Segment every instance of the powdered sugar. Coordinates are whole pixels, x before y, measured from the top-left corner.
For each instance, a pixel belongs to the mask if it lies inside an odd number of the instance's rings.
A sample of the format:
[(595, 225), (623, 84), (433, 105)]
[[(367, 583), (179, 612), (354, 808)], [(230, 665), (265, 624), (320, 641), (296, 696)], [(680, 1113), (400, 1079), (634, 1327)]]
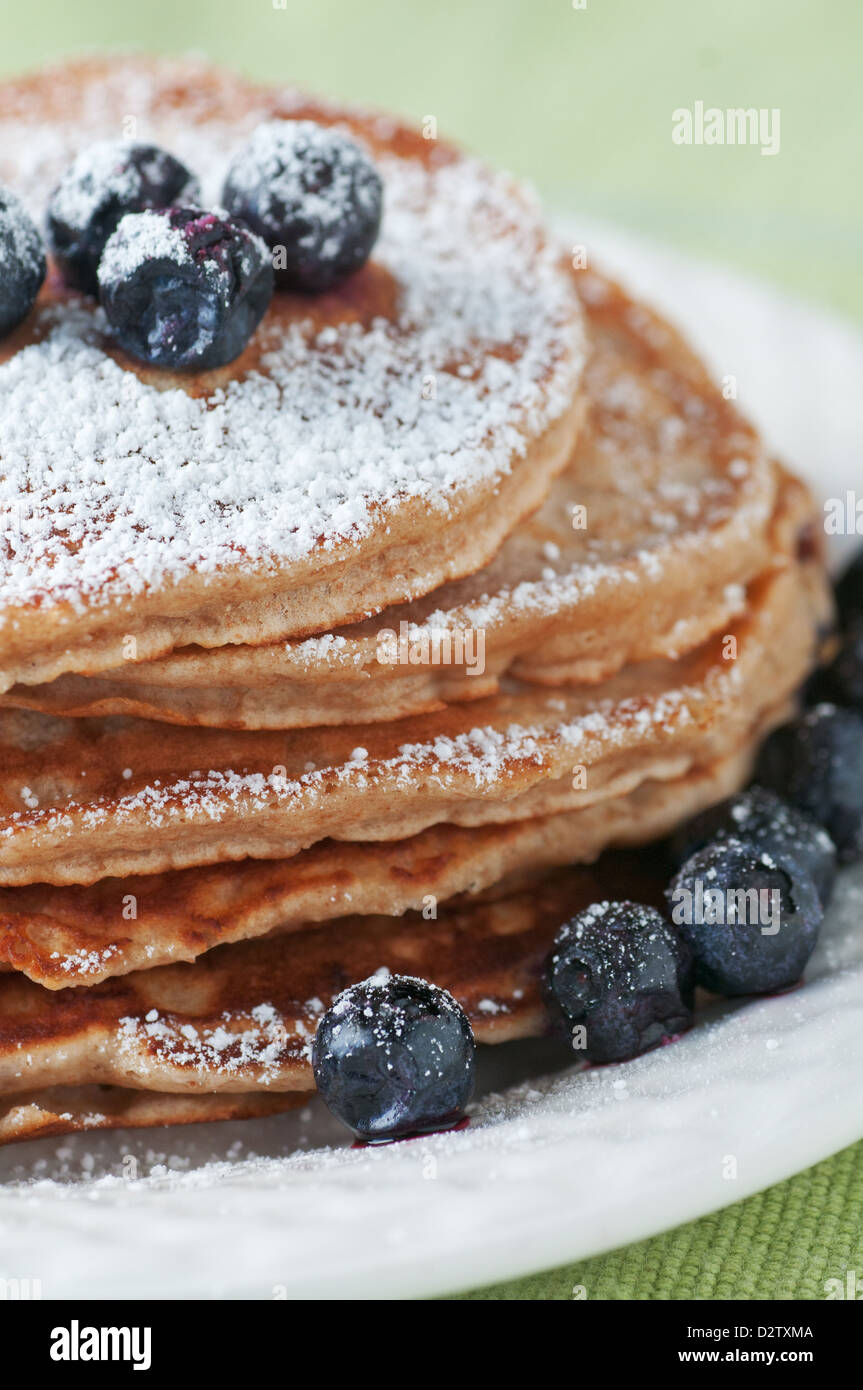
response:
[(60, 962), (60, 968), (66, 972), (77, 977), (100, 974), (112, 957), (118, 954), (120, 948), (115, 944), (110, 944), (102, 949), (79, 950), (68, 953), (53, 952), (51, 958)]
[(303, 1039), (301, 1050), (297, 1051), (295, 1038), (291, 1036), (281, 1015), (270, 1003), (262, 1002), (245, 1014), (225, 1012), (218, 1023), (198, 1026), (189, 1021), (179, 1022), (153, 1008), (144, 1016), (126, 1016), (120, 1019), (116, 1034), (119, 1056), (128, 1065), (146, 1067), (147, 1053), (154, 1053), (174, 1067), (193, 1070), (200, 1076), (239, 1074), (253, 1072), (256, 1083), (265, 1085), (276, 1076), (288, 1050), (295, 1056), (305, 1056), (314, 1031), (313, 1021), (295, 1020), (296, 1033)]
[(130, 214), (122, 218), (115, 233), (106, 244), (99, 266), (100, 285), (108, 285), (126, 280), (146, 262), (156, 259), (166, 259), (179, 266), (191, 264), (191, 255), (183, 232), (172, 225), (164, 215), (151, 211), (138, 214)]

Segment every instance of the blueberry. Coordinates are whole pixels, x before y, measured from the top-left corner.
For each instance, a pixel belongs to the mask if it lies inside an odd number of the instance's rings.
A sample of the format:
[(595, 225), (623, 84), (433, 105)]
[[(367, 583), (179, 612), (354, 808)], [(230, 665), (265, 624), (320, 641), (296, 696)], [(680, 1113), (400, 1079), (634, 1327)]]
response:
[(5, 336), (25, 318), (33, 306), (46, 274), (46, 258), (41, 236), (19, 200), (10, 190), (0, 185), (0, 337)]
[(309, 121), (272, 121), (258, 127), (229, 168), (222, 195), (224, 206), (231, 214), (244, 220), (273, 250), (278, 287), (315, 292), (330, 289), (366, 263), (379, 232), (384, 194), (379, 174), (365, 151), (344, 132)]
[(475, 1044), (470, 1024), (463, 1010), (447, 991), (419, 979), (382, 972), (343, 991), (321, 1019), (313, 1046), (312, 1061), (317, 1088), (329, 1109), (361, 1138), (368, 1140), (384, 1140), (449, 1127), (460, 1118), (473, 1088)]
[(623, 1061), (657, 1046), (665, 1039), (690, 1027), (693, 998), (691, 954), (682, 939), (656, 909), (631, 902), (602, 902), (583, 910), (558, 931), (547, 968), (548, 989), (573, 1039), (573, 1045), (593, 1062)]
[(848, 627), (857, 619), (863, 619), (863, 549), (861, 549), (845, 568), (836, 585), (836, 596), (840, 619), (843, 626)]
[(757, 780), (782, 795), (827, 831), (836, 845), (840, 863), (850, 863), (863, 856), (863, 714), (825, 703), (817, 705), (791, 724), (777, 730), (765, 743), (760, 753), (756, 773)]
[(748, 840), (727, 839), (715, 841), (688, 858), (666, 892), (672, 919), (692, 949), (697, 983), (712, 991), (727, 995), (762, 993), (787, 987), (797, 983), (815, 946), (824, 911), (811, 874), (789, 854), (773, 853)]
[(699, 814), (677, 831), (671, 842), (671, 854), (674, 865), (678, 868), (695, 853), (715, 840), (745, 839), (770, 852), (792, 856), (811, 874), (823, 905), (829, 901), (835, 881), (837, 862), (836, 848), (826, 831), (770, 789), (755, 785), (747, 790)]
[(267, 247), (243, 225), (213, 213), (191, 208), (176, 208), (126, 215), (107, 244), (99, 268), (100, 299), (113, 333), (122, 347), (133, 356), (156, 367), (178, 370), (208, 370), (231, 362), (243, 351), (271, 301), (274, 276)]
[(197, 202), (200, 195), (196, 179), (181, 162), (157, 146), (121, 141), (103, 141), (86, 148), (65, 172), (50, 199), (46, 224), (50, 251), (68, 286), (94, 296), (98, 293), (97, 270), (104, 247), (125, 214)]

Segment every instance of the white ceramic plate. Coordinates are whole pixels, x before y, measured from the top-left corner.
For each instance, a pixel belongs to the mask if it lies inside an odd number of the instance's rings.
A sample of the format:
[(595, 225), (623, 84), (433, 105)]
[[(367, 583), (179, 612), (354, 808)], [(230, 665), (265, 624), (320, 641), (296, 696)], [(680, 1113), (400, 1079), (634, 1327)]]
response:
[[(253, 1123), (70, 1138), (12, 1147), (0, 1153), (0, 1276), (40, 1279), (44, 1297), (285, 1297), (400, 1298), (460, 1290), (553, 1266), (635, 1240), (726, 1205), (811, 1164), (863, 1136), (863, 875), (862, 871), (844, 876), (804, 989), (784, 996), (715, 1011), (678, 1043), (620, 1067), (547, 1075), (561, 1055), (544, 1043), (483, 1050), (481, 1098), (468, 1131), (371, 1150), (351, 1150), (340, 1129), (316, 1103), (300, 1114)], [(736, 276), (635, 245), (605, 229), (593, 235), (605, 265), (680, 321), (719, 374), (736, 377), (740, 398), (772, 442), (825, 495), (841, 495), (860, 479), (859, 451), (863, 430), (863, 341), (843, 324)]]

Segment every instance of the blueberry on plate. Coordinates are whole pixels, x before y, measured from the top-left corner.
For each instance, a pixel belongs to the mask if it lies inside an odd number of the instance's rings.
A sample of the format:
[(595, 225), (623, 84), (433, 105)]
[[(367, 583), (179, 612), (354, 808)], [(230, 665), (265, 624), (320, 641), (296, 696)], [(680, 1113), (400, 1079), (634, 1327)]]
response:
[(575, 1047), (584, 1057), (595, 1062), (624, 1061), (659, 1045), (663, 1040), (688, 1028), (692, 1021), (693, 990), (691, 953), (682, 939), (656, 909), (631, 902), (601, 902), (583, 910), (558, 931), (547, 967), (548, 988)]
[(273, 273), (268, 249), (248, 228), (228, 218), (193, 208), (174, 208), (125, 216), (107, 243), (99, 267), (100, 300), (116, 340), (130, 355), (152, 366), (180, 371), (213, 369), (231, 362), (243, 351), (269, 305), (273, 291)]
[(50, 251), (66, 283), (72, 288), (94, 296), (98, 293), (97, 270), (105, 245), (125, 214), (198, 202), (200, 194), (196, 179), (178, 159), (156, 146), (125, 141), (101, 141), (83, 150), (63, 175), (49, 202), (46, 223)]
[(766, 741), (761, 750), (756, 771), (756, 781), (773, 789), (826, 829), (837, 847), (839, 863), (850, 863), (863, 857), (863, 713), (822, 702), (793, 722), (775, 731)]
[(421, 979), (382, 972), (343, 991), (322, 1017), (314, 1041), (312, 1063), (317, 1087), (327, 1107), (362, 1140), (381, 1141), (452, 1127), (461, 1117), (473, 1088), (475, 1045), (470, 1024), (463, 1010), (448, 992)]
[(17, 196), (5, 187), (0, 186), (0, 337), (5, 336), (25, 318), (33, 306), (46, 274), (46, 259), (42, 238)]
[(840, 620), (844, 627), (848, 627), (857, 619), (863, 620), (863, 548), (861, 548), (846, 567), (840, 576), (836, 585), (836, 597)]
[(678, 830), (671, 840), (671, 856), (676, 869), (695, 853), (715, 840), (745, 839), (772, 853), (793, 856), (812, 876), (823, 905), (828, 903), (835, 883), (837, 864), (836, 848), (826, 831), (788, 802), (768, 788), (755, 785), (697, 815)]
[(709, 844), (687, 860), (669, 886), (666, 895), (671, 918), (693, 951), (696, 982), (717, 994), (736, 995), (771, 992), (797, 984), (815, 946), (824, 911), (812, 876), (792, 855), (770, 852), (754, 842), (727, 838)]
[(366, 152), (344, 132), (307, 121), (270, 121), (258, 127), (229, 167), (221, 198), (227, 211), (246, 222), (272, 249), (278, 287), (317, 293), (331, 288), (365, 264), (377, 239), (382, 215), (383, 189), (379, 174)]

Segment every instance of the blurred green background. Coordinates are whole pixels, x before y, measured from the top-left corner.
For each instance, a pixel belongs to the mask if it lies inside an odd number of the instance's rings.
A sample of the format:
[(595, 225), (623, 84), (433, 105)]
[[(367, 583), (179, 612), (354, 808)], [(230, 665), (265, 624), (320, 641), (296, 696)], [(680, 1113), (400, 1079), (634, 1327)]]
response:
[[(863, 320), (860, 224), (861, 205), (860, 66), (863, 49), (863, 3), (853, 0), (578, 0), (488, 0), (99, 0), (1, 0), (0, 70), (12, 73), (73, 52), (116, 46), (198, 51), (259, 78), (299, 82), (326, 94), (388, 107), (416, 121), (434, 114), (443, 133), (455, 136), (484, 156), (533, 180), (553, 207), (604, 217), (673, 245), (743, 266)], [(671, 140), (671, 112), (701, 100), (706, 106), (780, 108), (781, 147), (777, 156), (763, 156), (757, 147), (677, 146)]]

